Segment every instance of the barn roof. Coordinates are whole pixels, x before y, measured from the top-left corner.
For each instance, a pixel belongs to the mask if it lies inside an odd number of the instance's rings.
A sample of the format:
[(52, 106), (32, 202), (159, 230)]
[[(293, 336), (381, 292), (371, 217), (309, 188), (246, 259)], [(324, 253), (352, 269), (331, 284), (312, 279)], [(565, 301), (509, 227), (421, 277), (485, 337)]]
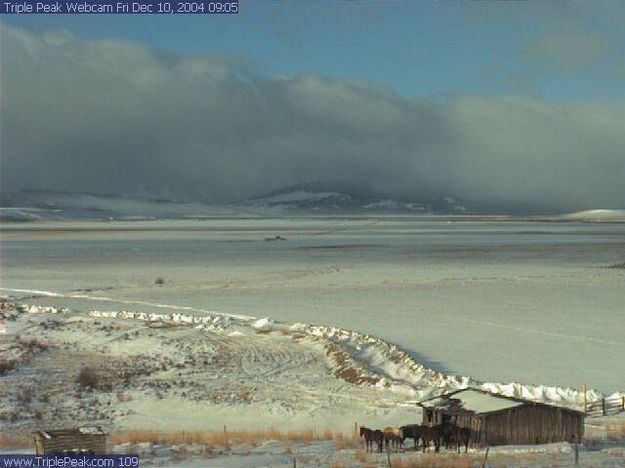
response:
[(444, 395), (419, 403), (425, 407), (435, 409), (445, 409), (454, 410), (454, 412), (462, 412), (462, 410), (473, 413), (485, 413), (507, 409), (523, 405), (523, 402), (500, 397), (493, 394), (487, 394), (474, 389), (466, 389), (449, 395)]
[(87, 427), (82, 427), (66, 429), (42, 430), (35, 431), (35, 433), (40, 435), (47, 439), (63, 436), (90, 435), (107, 435), (106, 431), (103, 431), (101, 427), (97, 426), (89, 426)]
[(426, 409), (434, 409), (456, 414), (484, 414), (502, 411), (525, 405), (536, 405), (562, 409), (573, 412), (579, 413), (580, 412), (567, 408), (563, 408), (513, 397), (506, 396), (489, 392), (475, 388), (467, 388), (459, 390), (422, 401), (417, 404)]

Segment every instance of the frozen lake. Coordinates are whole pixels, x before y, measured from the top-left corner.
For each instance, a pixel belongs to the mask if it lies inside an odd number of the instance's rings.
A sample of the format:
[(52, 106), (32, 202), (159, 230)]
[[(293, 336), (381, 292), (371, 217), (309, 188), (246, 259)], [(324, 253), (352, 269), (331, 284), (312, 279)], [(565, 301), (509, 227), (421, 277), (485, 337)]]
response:
[[(1, 287), (70, 293), (81, 289), (87, 295), (111, 298), (121, 303), (61, 298), (44, 298), (38, 302), (82, 308), (151, 310), (151, 306), (123, 302), (142, 301), (310, 323), (335, 325), (376, 335), (411, 352), (420, 361), (435, 369), (490, 381), (581, 387), (585, 383), (606, 393), (625, 389), (625, 269), (603, 267), (625, 262), (625, 224), (486, 221), (451, 222), (413, 218), (346, 219), (227, 219), (202, 221), (138, 222), (83, 222), (2, 224)], [(286, 241), (264, 241), (274, 235), (284, 236)], [(165, 284), (155, 284), (156, 278), (164, 278)]]

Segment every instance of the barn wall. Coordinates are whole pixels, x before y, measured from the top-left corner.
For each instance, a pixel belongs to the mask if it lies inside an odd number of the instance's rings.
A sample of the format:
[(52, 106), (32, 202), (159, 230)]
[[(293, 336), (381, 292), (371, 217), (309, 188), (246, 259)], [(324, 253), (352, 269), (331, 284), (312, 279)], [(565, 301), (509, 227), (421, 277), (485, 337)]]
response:
[(561, 408), (536, 405), (526, 405), (491, 415), (481, 416), (481, 426), (475, 435), (475, 440), (479, 441), (479, 446), (541, 444), (559, 442), (571, 442), (574, 436), (580, 439), (583, 434), (583, 415)]
[(37, 454), (59, 454), (73, 450), (77, 450), (91, 452), (95, 454), (106, 454), (106, 435), (73, 433), (70, 434), (60, 434), (48, 439), (40, 435), (35, 435), (35, 445)]

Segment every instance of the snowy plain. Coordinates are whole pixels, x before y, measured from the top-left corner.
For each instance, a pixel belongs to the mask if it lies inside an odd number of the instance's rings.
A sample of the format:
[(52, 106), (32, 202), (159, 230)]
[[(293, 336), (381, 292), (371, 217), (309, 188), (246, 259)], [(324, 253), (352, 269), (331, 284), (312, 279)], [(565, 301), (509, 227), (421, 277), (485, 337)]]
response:
[[(3, 377), (11, 393), (0, 409), (7, 414), (22, 414), (11, 427), (27, 429), (40, 405), (56, 408), (44, 418), (105, 424), (110, 430), (218, 430), (226, 422), (230, 427), (337, 428), (348, 434), (355, 421), (379, 427), (420, 420), (413, 401), (440, 390), (471, 384), (495, 391), (580, 408), (582, 384), (610, 395), (623, 392), (625, 333), (625, 224), (550, 220), (543, 222), (488, 218), (465, 219), (379, 216), (342, 218), (228, 219), (133, 222), (52, 222), (2, 223), (0, 293), (22, 305), (20, 311), (7, 326), (2, 353), (24, 353), (35, 339), (49, 343)], [(112, 450), (142, 454), (153, 464), (185, 466), (290, 466), (295, 456), (299, 466), (359, 466), (360, 444), (337, 450), (333, 442), (265, 442), (258, 446), (243, 446), (233, 451), (218, 448), (206, 459), (203, 446), (117, 445)], [(573, 458), (570, 445), (504, 449), (499, 462), (507, 466), (568, 466)], [(138, 375), (113, 384), (113, 391), (78, 392), (70, 375), (88, 363)], [(583, 460), (594, 466), (621, 466), (624, 454), (619, 443), (584, 447)], [(35, 389), (32, 403), (20, 403), (25, 385)], [(180, 327), (152, 328), (157, 323), (177, 322)], [(587, 428), (606, 424), (600, 419), (587, 422)], [(51, 383), (57, 379), (60, 391), (49, 393)], [(385, 464), (373, 457), (366, 463)], [(591, 401), (601, 395), (589, 392)]]
[[(454, 221), (408, 217), (379, 217), (375, 218), (221, 219), (205, 221), (6, 223), (2, 226), (2, 288), (45, 291), (72, 296), (40, 299), (42, 303), (86, 309), (138, 309), (148, 312), (162, 310), (164, 305), (275, 319), (283, 321), (333, 325), (377, 336), (404, 349), (419, 362), (436, 370), (493, 382), (517, 382), (579, 388), (584, 384), (608, 393), (624, 390), (625, 350), (625, 270), (617, 267), (625, 260), (625, 224), (605, 223), (494, 221)], [(287, 241), (266, 242), (264, 237), (281, 234)]]

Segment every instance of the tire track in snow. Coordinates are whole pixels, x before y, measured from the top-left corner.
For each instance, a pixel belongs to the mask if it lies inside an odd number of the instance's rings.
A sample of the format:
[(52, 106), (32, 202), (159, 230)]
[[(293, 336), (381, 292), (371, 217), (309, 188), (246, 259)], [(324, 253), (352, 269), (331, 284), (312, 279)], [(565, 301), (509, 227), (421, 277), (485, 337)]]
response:
[(597, 338), (587, 337), (586, 336), (574, 335), (530, 329), (512, 326), (494, 322), (462, 318), (461, 321), (487, 326), (519, 332), (523, 333), (532, 334), (557, 338), (563, 338), (584, 341), (603, 344), (614, 346), (621, 346), (625, 345), (625, 342), (620, 342)]

